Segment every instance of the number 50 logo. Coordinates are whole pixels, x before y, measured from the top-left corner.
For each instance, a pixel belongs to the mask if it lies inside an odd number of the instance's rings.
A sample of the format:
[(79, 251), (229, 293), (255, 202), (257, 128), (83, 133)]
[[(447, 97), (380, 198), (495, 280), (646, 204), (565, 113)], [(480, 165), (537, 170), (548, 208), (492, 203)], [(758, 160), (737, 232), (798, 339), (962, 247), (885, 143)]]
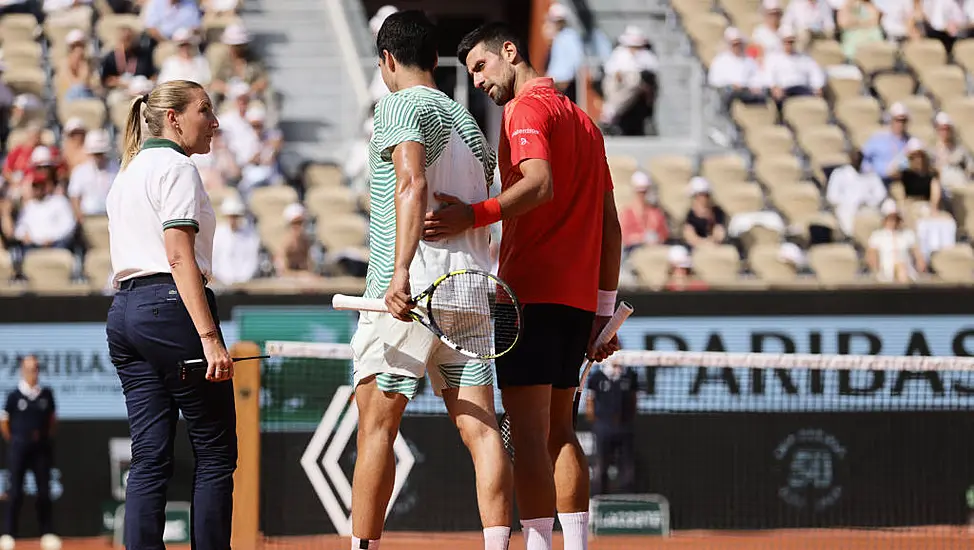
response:
[(820, 429), (803, 429), (789, 435), (774, 449), (774, 456), (779, 465), (779, 471), (783, 476), (779, 483), (777, 494), (782, 500), (793, 507), (821, 511), (833, 506), (842, 495), (842, 487), (839, 481), (839, 468), (846, 455), (847, 451), (835, 437)]

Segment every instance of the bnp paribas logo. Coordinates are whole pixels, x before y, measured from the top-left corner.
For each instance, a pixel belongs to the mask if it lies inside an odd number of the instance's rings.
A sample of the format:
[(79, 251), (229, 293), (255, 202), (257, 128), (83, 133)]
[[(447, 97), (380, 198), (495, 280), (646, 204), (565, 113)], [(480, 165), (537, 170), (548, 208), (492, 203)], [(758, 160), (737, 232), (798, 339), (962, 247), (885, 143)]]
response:
[[(351, 483), (341, 465), (341, 459), (357, 427), (358, 411), (352, 400), (353, 390), (352, 386), (340, 386), (328, 406), (300, 461), (303, 469), (339, 535), (351, 537)], [(386, 518), (393, 507), (415, 462), (415, 458), (408, 444), (401, 433), (397, 433), (393, 448), (396, 460), (395, 481), (392, 495), (386, 510)]]
[(840, 499), (843, 493), (842, 479), (844, 478), (846, 449), (837, 438), (821, 429), (801, 429), (787, 436), (774, 450), (774, 456), (778, 464), (779, 481), (778, 488), (778, 496), (786, 503), (796, 508), (822, 511), (831, 507)]

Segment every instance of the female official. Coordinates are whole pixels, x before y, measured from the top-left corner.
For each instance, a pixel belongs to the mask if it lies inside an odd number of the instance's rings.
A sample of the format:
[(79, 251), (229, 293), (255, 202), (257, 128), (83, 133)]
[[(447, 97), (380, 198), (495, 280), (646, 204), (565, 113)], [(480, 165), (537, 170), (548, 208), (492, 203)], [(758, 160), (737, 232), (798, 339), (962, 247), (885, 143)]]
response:
[[(132, 442), (132, 460), (126, 488), (125, 515), (125, 545), (131, 550), (163, 550), (167, 485), (173, 473), (173, 446), (179, 411), (184, 415), (196, 459), (192, 503), (191, 533), (194, 550), (230, 550), (233, 481), (237, 452), (232, 363), (220, 332), (214, 293), (205, 286), (210, 275), (215, 214), (190, 155), (207, 153), (218, 122), (208, 95), (198, 83), (179, 80), (165, 83), (134, 101), (127, 119), (122, 167), (107, 196), (113, 283), (117, 291), (107, 316), (108, 347), (125, 395)], [(180, 380), (178, 362), (202, 357), (208, 362), (205, 380), (190, 382)], [(143, 120), (148, 131), (143, 142)]]

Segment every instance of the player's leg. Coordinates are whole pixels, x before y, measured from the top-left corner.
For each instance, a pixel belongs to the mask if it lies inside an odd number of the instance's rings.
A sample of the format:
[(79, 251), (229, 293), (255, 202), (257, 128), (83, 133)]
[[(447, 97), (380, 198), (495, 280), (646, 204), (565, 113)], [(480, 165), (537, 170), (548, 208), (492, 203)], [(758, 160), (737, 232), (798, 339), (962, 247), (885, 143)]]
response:
[(18, 535), (19, 515), (23, 500), (24, 479), (27, 468), (29, 447), (27, 442), (15, 440), (10, 444), (8, 459), (9, 479), (7, 496), (8, 500), (5, 522), (5, 534), (15, 539)]
[(576, 389), (579, 384), (579, 377), (594, 319), (594, 313), (570, 307), (559, 307), (560, 339), (558, 344), (563, 353), (560, 366), (555, 376), (551, 393), (550, 426), (548, 441), (548, 449), (553, 464), (557, 498), (557, 510), (565, 541), (565, 550), (582, 550), (587, 549), (590, 490), (589, 465), (575, 432), (573, 405)]
[(496, 369), (504, 407), (511, 423), (511, 439), (516, 452), (514, 467), (515, 496), (528, 550), (551, 548), (551, 535), (556, 509), (554, 471), (547, 444), (549, 434), (551, 386), (561, 353), (557, 348), (559, 325), (557, 311), (547, 304), (525, 304), (523, 308), (524, 331), (518, 344), (512, 351), (496, 360)]
[(489, 364), (478, 362), (445, 364), (429, 371), (431, 382), (436, 390), (441, 393), (448, 411), (460, 434), (461, 438), (471, 455), (475, 471), (478, 504), (484, 530), (485, 550), (506, 550), (509, 543), (513, 493), (513, 470), (501, 437), (494, 405), (493, 376), (492, 368)]
[(353, 548), (378, 548), (378, 541), (382, 534), (386, 510), (392, 494), (395, 480), (395, 459), (393, 448), (399, 429), (402, 416), (409, 399), (415, 395), (420, 381), (416, 378), (387, 374), (378, 374), (362, 380), (355, 389), (355, 399), (358, 411), (357, 451), (352, 484), (352, 502), (351, 509), (353, 540)]
[(34, 475), (37, 492), (35, 503), (36, 511), (41, 534), (46, 535), (53, 533), (52, 514), (52, 507), (50, 495), (50, 478), (52, 463), (52, 454), (49, 446), (42, 445), (37, 448), (31, 465), (31, 469)]

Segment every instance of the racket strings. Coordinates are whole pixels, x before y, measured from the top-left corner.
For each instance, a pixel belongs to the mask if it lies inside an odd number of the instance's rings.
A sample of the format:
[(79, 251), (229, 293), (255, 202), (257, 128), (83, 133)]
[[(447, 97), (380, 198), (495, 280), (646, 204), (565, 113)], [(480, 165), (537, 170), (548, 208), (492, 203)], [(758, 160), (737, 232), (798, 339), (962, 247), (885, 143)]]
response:
[(449, 340), (461, 348), (483, 357), (492, 357), (509, 349), (517, 339), (520, 321), (515, 301), (509, 292), (486, 274), (471, 272), (466, 272), (450, 276), (437, 286), (430, 297), (429, 306), (430, 318)]

